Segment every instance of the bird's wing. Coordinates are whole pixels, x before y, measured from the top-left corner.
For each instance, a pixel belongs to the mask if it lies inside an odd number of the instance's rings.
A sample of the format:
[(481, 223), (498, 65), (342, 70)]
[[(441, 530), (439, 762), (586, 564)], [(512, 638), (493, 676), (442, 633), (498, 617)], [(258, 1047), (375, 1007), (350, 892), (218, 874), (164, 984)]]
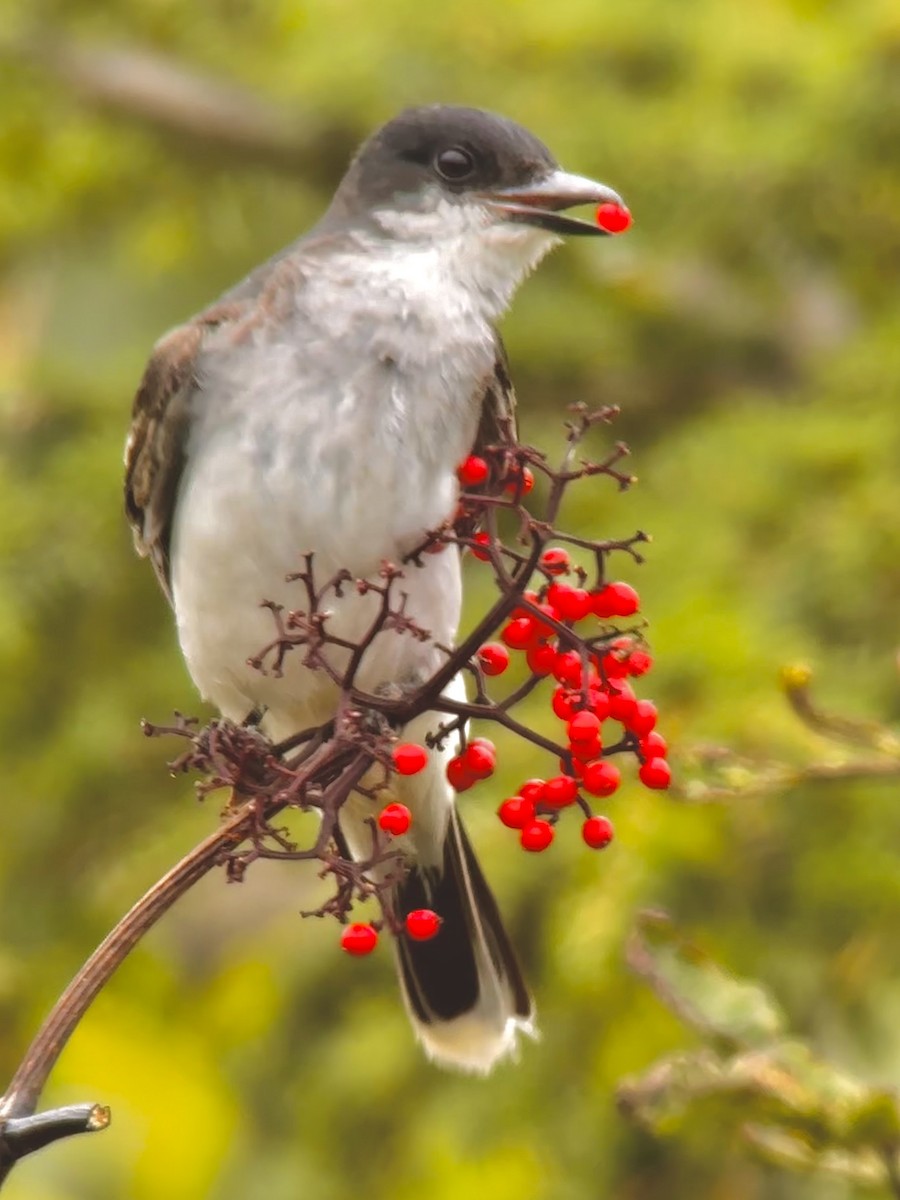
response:
[(494, 371), (487, 384), (483, 398), (480, 421), (472, 453), (479, 454), (489, 446), (514, 445), (517, 441), (516, 395), (510, 378), (505, 348), (499, 334), (495, 334), (496, 353)]
[(125, 450), (125, 509), (134, 534), (136, 548), (141, 555), (149, 557), (166, 596), (171, 600), (169, 572), (169, 546), (176, 493), (183, 468), (191, 401), (198, 389), (197, 361), (206, 332), (222, 323), (235, 321), (245, 310), (238, 304), (218, 304), (170, 331), (158, 342), (148, 363), (133, 403), (131, 427)]

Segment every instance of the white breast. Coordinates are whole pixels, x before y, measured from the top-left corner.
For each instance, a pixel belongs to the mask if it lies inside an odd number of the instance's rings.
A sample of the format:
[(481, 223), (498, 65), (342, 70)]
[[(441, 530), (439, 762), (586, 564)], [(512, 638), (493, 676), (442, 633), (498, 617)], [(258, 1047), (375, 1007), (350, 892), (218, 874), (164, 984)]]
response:
[[(240, 720), (256, 705), (270, 708), (282, 733), (331, 716), (335, 695), (325, 676), (301, 669), (299, 652), (295, 652), (283, 680), (267, 678), (246, 664), (274, 635), (271, 615), (258, 607), (265, 598), (295, 609), (305, 607), (302, 585), (284, 583), (305, 552), (314, 551), (320, 583), (342, 567), (361, 577), (373, 575), (384, 558), (395, 561), (454, 511), (457, 492), (455, 468), (474, 441), (481, 392), (494, 364), (492, 329), (470, 296), (443, 277), (440, 257), (375, 256), (364, 272), (335, 257), (313, 277), (300, 278), (290, 309), (234, 346), (226, 343), (227, 330), (214, 335), (199, 364), (199, 391), (178, 500), (172, 542), (172, 588), (180, 638), (188, 666), (200, 690), (228, 716)], [(412, 614), (445, 645), (455, 637), (460, 605), (459, 556), (451, 548), (410, 569), (403, 584)], [(367, 657), (361, 685), (368, 688), (434, 669), (439, 656), (432, 646), (385, 632)], [(351, 588), (343, 600), (330, 599), (333, 632), (357, 641), (373, 617), (374, 597), (359, 597)]]

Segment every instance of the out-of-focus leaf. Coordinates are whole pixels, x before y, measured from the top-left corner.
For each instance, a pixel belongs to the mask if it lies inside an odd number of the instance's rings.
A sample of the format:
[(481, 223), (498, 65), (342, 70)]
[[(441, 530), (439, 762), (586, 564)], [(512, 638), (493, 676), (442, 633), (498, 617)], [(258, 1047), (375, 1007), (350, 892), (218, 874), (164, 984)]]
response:
[(736, 978), (683, 936), (664, 913), (644, 911), (638, 918), (628, 949), (628, 964), (651, 985), (658, 996), (674, 1013), (704, 1035), (735, 1045), (756, 1045), (770, 1042), (784, 1028), (784, 1016), (774, 999), (760, 984)]

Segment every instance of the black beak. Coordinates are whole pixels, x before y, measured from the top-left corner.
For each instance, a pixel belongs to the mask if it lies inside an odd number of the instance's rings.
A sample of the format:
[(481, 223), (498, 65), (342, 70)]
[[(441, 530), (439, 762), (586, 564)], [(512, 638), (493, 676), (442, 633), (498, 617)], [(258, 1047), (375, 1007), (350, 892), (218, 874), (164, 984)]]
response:
[(499, 189), (481, 194), (490, 207), (500, 211), (506, 220), (527, 224), (559, 234), (607, 236), (609, 232), (590, 222), (562, 214), (562, 210), (581, 205), (613, 204), (625, 210), (624, 203), (615, 191), (595, 181), (557, 169), (541, 179), (518, 187)]

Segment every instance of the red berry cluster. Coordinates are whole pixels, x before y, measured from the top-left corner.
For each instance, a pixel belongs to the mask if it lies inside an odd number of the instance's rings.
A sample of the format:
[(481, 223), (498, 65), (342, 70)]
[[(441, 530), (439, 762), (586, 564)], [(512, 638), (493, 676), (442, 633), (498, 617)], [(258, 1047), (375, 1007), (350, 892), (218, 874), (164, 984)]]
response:
[[(510, 650), (520, 652), (533, 675), (553, 678), (557, 684), (550, 696), (551, 709), (565, 729), (565, 752), (559, 762), (560, 774), (547, 779), (529, 780), (499, 806), (498, 815), (505, 826), (518, 831), (523, 848), (541, 852), (551, 844), (560, 811), (576, 804), (584, 815), (582, 838), (590, 848), (604, 848), (613, 838), (613, 828), (607, 817), (594, 815), (585, 796), (607, 798), (619, 788), (622, 774), (610, 757), (628, 751), (639, 759), (638, 777), (647, 788), (667, 789), (671, 777), (665, 740), (656, 730), (657, 710), (652, 701), (637, 697), (629, 681), (647, 674), (654, 662), (640, 641), (605, 624), (615, 619), (633, 617), (641, 607), (637, 591), (625, 582), (610, 582), (589, 590), (564, 548), (550, 546), (541, 554), (540, 567), (546, 581), (540, 592), (527, 592), (500, 632), (501, 642), (484, 643), (476, 657), (484, 676), (500, 675), (510, 666)], [(492, 745), (488, 770), (479, 749), (485, 739), (476, 739), (447, 766), (448, 779), (459, 792), (492, 773), (496, 760)], [(591, 619), (605, 623), (595, 636), (573, 628)], [(577, 584), (565, 583), (561, 577), (576, 574)]]

